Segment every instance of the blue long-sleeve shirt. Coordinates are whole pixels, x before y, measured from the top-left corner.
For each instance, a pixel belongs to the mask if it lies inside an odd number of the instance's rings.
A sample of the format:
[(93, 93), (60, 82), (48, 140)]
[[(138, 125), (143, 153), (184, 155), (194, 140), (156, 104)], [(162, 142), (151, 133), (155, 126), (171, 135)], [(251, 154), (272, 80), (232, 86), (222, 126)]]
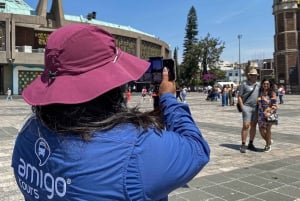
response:
[(160, 133), (151, 127), (147, 130), (138, 129), (132, 124), (122, 124), (108, 131), (95, 132), (90, 141), (84, 141), (79, 135), (58, 135), (44, 126), (33, 116), (26, 123), (16, 139), (12, 161), (12, 165), (17, 183), (27, 201), (38, 200), (73, 200), (77, 201), (134, 200), (167, 200), (167, 195), (175, 189), (185, 184), (195, 176), (208, 162), (210, 152), (209, 147), (191, 116), (188, 106), (177, 102), (176, 98), (171, 94), (166, 94), (160, 97), (160, 102), (163, 107), (166, 129)]

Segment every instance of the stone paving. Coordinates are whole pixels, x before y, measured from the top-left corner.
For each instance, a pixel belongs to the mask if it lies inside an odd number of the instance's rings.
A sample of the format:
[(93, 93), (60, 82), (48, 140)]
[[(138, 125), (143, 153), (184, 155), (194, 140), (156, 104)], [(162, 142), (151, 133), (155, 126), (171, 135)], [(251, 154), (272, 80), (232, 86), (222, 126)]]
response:
[[(259, 151), (255, 152), (248, 151), (244, 155), (239, 152), (240, 141), (241, 121), (241, 114), (237, 112), (236, 107), (232, 106), (222, 107), (220, 101), (216, 102), (206, 101), (203, 93), (192, 92), (188, 94), (187, 100), (194, 118), (211, 147), (211, 160), (207, 166), (188, 184), (172, 192), (169, 196), (169, 201), (198, 201), (202, 200), (217, 201), (232, 201), (236, 200), (253, 201), (300, 201), (300, 135), (299, 131), (300, 117), (300, 95), (286, 95), (284, 104), (280, 105), (279, 112), (279, 125), (272, 128), (272, 138), (274, 142), (272, 147), (272, 151), (268, 153), (263, 152), (264, 143), (257, 130), (257, 136), (254, 142)], [(4, 96), (0, 96), (0, 201), (9, 201), (24, 200), (16, 185), (10, 165), (13, 144), (19, 128), (21, 128), (23, 122), (31, 111), (29, 106), (19, 97), (15, 97), (14, 101), (6, 101)], [(141, 110), (152, 109), (152, 104), (148, 98), (144, 102), (138, 94), (134, 94), (130, 103), (130, 107), (139, 104)]]

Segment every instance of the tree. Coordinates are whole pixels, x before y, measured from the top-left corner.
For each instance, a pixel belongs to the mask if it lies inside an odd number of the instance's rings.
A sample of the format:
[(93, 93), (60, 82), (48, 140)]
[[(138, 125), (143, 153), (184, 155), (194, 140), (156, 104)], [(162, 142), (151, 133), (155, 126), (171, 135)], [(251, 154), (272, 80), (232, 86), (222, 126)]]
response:
[(197, 49), (198, 49), (199, 57), (199, 62), (201, 62), (203, 71), (203, 74), (207, 74), (208, 72), (208, 66), (211, 69), (218, 67), (216, 65), (219, 60), (224, 48), (225, 48), (225, 43), (217, 38), (215, 38), (211, 37), (209, 33), (208, 33), (205, 38), (204, 38), (199, 41)]
[(178, 63), (178, 55), (177, 48), (178, 50), (177, 46), (174, 50), (173, 56), (175, 68), (176, 68), (176, 72), (177, 80), (180, 79), (180, 75), (179, 77), (180, 73), (180, 69)]
[(190, 84), (192, 79), (195, 75), (198, 69), (198, 61), (197, 54), (195, 51), (195, 46), (198, 42), (197, 35), (198, 35), (197, 24), (197, 17), (195, 8), (192, 6), (189, 12), (187, 19), (187, 24), (185, 29), (186, 33), (183, 46), (184, 46), (183, 55), (183, 61), (181, 65), (180, 66), (180, 77), (185, 84)]
[(217, 67), (215, 68), (210, 69), (210, 72), (208, 72), (212, 74), (215, 75), (215, 79), (218, 80), (224, 80), (226, 77), (226, 72)]

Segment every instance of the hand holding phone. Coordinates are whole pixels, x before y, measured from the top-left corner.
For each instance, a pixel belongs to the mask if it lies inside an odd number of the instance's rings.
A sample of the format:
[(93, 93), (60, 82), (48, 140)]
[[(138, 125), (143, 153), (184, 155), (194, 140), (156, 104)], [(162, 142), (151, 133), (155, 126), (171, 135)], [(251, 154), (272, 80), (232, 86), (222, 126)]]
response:
[(174, 81), (170, 81), (170, 75), (168, 70), (165, 66), (163, 69), (162, 76), (162, 80), (159, 87), (159, 94), (162, 95), (166, 93), (172, 93), (174, 94), (176, 90), (175, 82)]

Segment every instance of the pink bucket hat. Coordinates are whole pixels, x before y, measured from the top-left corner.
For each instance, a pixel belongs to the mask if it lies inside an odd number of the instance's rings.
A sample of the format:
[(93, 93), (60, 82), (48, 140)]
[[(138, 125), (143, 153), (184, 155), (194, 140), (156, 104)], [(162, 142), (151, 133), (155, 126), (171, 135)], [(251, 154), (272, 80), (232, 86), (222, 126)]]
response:
[(127, 82), (139, 79), (149, 67), (150, 63), (145, 60), (136, 57), (122, 51), (115, 46), (115, 41), (111, 34), (104, 30), (96, 26), (84, 24), (73, 24), (62, 27), (51, 33), (47, 41), (45, 52), (45, 68), (41, 76), (37, 78), (23, 91), (22, 95), (25, 101), (31, 105), (45, 105), (57, 103), (64, 104), (76, 104), (89, 101), (106, 92), (114, 88), (127, 83)]

